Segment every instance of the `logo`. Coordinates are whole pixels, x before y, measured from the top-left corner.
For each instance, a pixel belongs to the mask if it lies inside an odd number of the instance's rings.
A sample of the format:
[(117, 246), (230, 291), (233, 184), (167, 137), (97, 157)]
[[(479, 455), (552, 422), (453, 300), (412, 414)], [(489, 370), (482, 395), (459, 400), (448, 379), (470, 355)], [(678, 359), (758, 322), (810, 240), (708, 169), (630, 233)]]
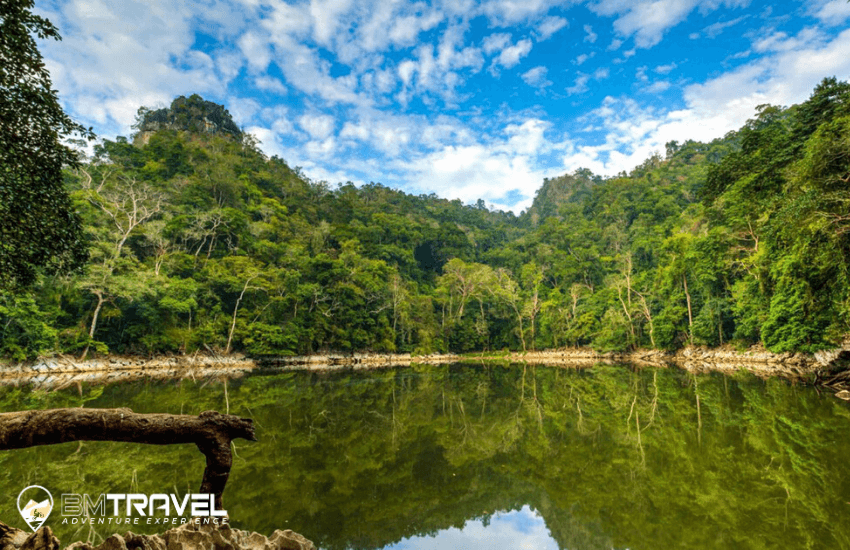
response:
[[(53, 508), (53, 498), (50, 492), (43, 487), (36, 485), (25, 487), (18, 495), (17, 504), (18, 509), (24, 520), (31, 529), (35, 532), (45, 523)], [(22, 509), (21, 504), (22, 498), (26, 492), (28, 500)]]
[[(62, 524), (81, 525), (85, 524), (98, 525), (108, 524), (139, 525), (141, 521), (149, 525), (167, 524), (180, 525), (187, 523), (223, 525), (229, 523), (227, 511), (216, 509), (215, 495), (207, 493), (189, 494), (179, 497), (173, 494), (117, 494), (110, 493), (92, 496), (88, 494), (61, 494), (61, 508)], [(35, 532), (43, 526), (54, 507), (53, 495), (42, 486), (33, 485), (25, 488), (18, 494), (17, 507), (26, 524)], [(21, 506), (22, 501), (26, 501), (25, 506)]]

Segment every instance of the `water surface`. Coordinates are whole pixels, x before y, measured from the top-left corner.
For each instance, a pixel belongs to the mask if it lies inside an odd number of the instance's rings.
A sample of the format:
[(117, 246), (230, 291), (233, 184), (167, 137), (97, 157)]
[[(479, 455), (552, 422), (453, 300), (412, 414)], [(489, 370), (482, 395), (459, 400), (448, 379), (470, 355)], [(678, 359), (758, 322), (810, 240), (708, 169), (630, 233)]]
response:
[[(850, 480), (846, 467), (850, 449), (849, 405), (810, 388), (747, 376), (695, 375), (674, 369), (636, 369), (623, 366), (598, 366), (590, 369), (495, 364), (427, 366), (363, 372), (258, 374), (231, 380), (144, 381), (43, 392), (29, 388), (0, 388), (0, 411), (71, 406), (131, 408), (137, 412), (197, 413), (213, 409), (254, 418), (260, 442), (236, 441), (234, 465), (224, 498), (234, 526), (269, 534), (280, 527), (299, 531), (323, 549), (552, 548), (568, 549), (749, 548), (850, 548)], [(43, 485), (53, 493), (185, 493), (197, 491), (204, 466), (203, 456), (191, 445), (159, 447), (119, 443), (86, 442), (0, 452), (0, 520), (24, 528), (15, 508), (17, 493), (28, 484)], [(110, 529), (62, 525), (58, 510), (48, 521), (63, 542), (109, 535)], [(139, 525), (134, 532), (154, 532), (158, 528)]]

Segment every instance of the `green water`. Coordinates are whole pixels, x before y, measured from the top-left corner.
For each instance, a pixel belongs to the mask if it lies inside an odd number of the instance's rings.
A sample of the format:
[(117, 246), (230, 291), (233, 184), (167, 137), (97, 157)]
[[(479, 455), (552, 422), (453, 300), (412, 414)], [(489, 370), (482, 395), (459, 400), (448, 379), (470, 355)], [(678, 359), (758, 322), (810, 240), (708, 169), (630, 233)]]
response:
[[(324, 549), (455, 548), (465, 532), (486, 548), (516, 547), (517, 533), (538, 537), (537, 547), (569, 549), (772, 548), (850, 548), (850, 409), (845, 401), (779, 380), (762, 381), (750, 376), (696, 375), (673, 369), (633, 369), (623, 366), (600, 366), (586, 370), (495, 364), (487, 366), (428, 366), (368, 372), (259, 374), (237, 379), (134, 382), (47, 392), (0, 386), (0, 411), (60, 407), (129, 407), (138, 412), (198, 413), (210, 409), (251, 417), (257, 425), (258, 443), (236, 441), (236, 458), (223, 500), (234, 526), (268, 534), (278, 528), (297, 530)], [(25, 485), (41, 484), (53, 493), (189, 493), (197, 491), (204, 466), (203, 456), (191, 445), (157, 447), (133, 444), (88, 442), (0, 452), (0, 520), (24, 528), (14, 502)], [(57, 508), (47, 522), (64, 543), (107, 535), (116, 529), (66, 526)], [(153, 533), (158, 527), (138, 525), (132, 531)]]

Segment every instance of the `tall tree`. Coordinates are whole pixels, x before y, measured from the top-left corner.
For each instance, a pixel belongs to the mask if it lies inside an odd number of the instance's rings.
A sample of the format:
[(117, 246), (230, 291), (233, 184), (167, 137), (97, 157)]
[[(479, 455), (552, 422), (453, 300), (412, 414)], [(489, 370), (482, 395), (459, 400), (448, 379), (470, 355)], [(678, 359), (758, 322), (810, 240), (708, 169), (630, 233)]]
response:
[(49, 74), (33, 37), (60, 39), (57, 29), (46, 19), (31, 13), (33, 0), (3, 0), (0, 4), (0, 135), (0, 288), (31, 284), (41, 268), (51, 272), (68, 270), (81, 265), (86, 257), (79, 217), (72, 211), (69, 197), (63, 186), (62, 165), (77, 165), (76, 152), (59, 141), (74, 134), (93, 139), (93, 133), (71, 120), (60, 106), (56, 90), (52, 90)]

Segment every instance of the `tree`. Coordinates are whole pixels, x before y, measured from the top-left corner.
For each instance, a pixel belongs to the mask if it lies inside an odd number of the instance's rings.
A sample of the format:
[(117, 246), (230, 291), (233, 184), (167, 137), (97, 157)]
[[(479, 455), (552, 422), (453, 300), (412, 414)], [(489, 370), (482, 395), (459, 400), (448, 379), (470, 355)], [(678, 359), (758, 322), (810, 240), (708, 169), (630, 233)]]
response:
[(80, 219), (72, 210), (68, 195), (63, 186), (62, 166), (78, 164), (77, 155), (73, 149), (60, 143), (61, 139), (75, 135), (93, 139), (93, 133), (71, 120), (61, 108), (56, 91), (52, 89), (49, 74), (33, 37), (60, 39), (57, 29), (46, 19), (32, 14), (33, 0), (4, 0), (0, 5), (0, 139), (0, 288), (31, 284), (42, 269), (50, 273), (69, 270), (81, 266), (86, 258)]
[(114, 172), (108, 169), (100, 170), (98, 183), (89, 171), (80, 169), (83, 179), (79, 195), (87, 201), (105, 222), (93, 238), (93, 261), (90, 265), (86, 276), (79, 285), (88, 290), (97, 300), (92, 314), (86, 347), (81, 357), (85, 358), (96, 333), (99, 316), (103, 307), (111, 298), (121, 296), (129, 299), (146, 291), (146, 286), (137, 269), (134, 254), (122, 254), (129, 238), (144, 224), (160, 214), (164, 197), (162, 193), (143, 182), (139, 183), (134, 178), (121, 175), (113, 177)]

